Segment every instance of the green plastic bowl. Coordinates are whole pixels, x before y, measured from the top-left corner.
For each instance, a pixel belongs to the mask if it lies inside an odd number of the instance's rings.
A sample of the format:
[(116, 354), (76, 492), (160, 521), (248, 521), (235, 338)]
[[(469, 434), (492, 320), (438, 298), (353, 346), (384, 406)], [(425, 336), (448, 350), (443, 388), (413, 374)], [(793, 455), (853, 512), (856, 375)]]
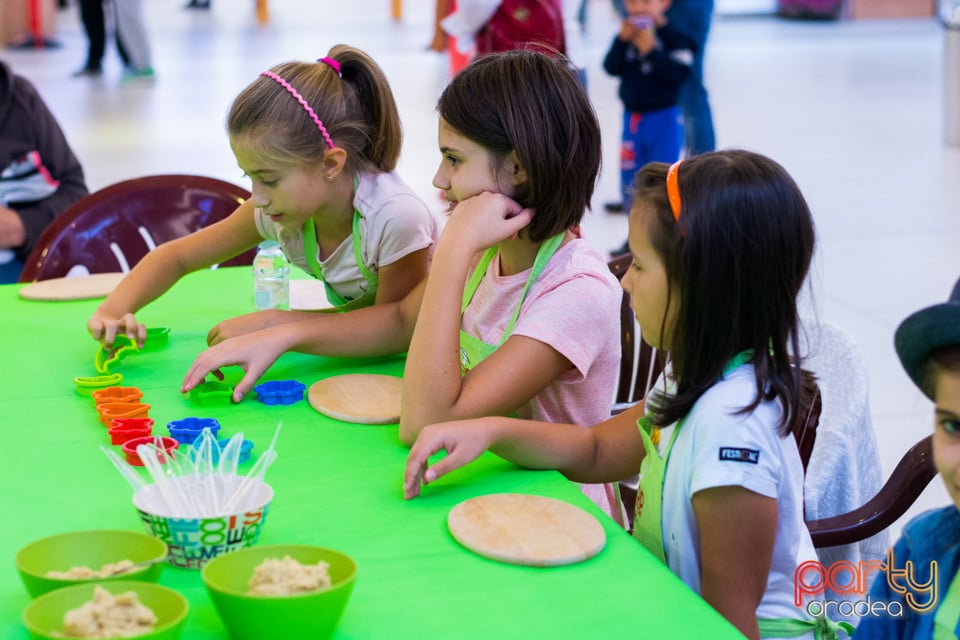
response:
[(93, 600), (94, 586), (99, 585), (113, 594), (134, 591), (143, 604), (153, 610), (158, 620), (153, 632), (137, 636), (137, 640), (178, 640), (183, 632), (189, 607), (187, 600), (177, 591), (148, 582), (105, 580), (75, 585), (52, 591), (37, 598), (28, 605), (23, 614), (23, 622), (33, 640), (45, 640), (64, 637), (55, 634), (64, 630), (64, 617), (67, 612)]
[(96, 571), (108, 563), (115, 563), (125, 559), (135, 563), (166, 558), (167, 545), (157, 538), (140, 532), (121, 530), (90, 530), (64, 533), (37, 540), (23, 547), (16, 555), (17, 569), (30, 596), (34, 598), (52, 590), (93, 581), (132, 581), (157, 582), (164, 563), (160, 562), (109, 578), (81, 579), (60, 579), (45, 577), (48, 571), (66, 571), (77, 566), (86, 566)]
[[(356, 575), (356, 564), (351, 558), (337, 551), (309, 545), (266, 545), (244, 549), (217, 557), (208, 562), (201, 570), (202, 579), (219, 614), (232, 637), (238, 640), (261, 640), (265, 638), (304, 638), (319, 639), (332, 637), (352, 592)], [(268, 558), (282, 559), (286, 554), (303, 564), (315, 564), (321, 561), (328, 562), (332, 586), (329, 590), (285, 596), (253, 596), (247, 594), (248, 584), (256, 566)]]

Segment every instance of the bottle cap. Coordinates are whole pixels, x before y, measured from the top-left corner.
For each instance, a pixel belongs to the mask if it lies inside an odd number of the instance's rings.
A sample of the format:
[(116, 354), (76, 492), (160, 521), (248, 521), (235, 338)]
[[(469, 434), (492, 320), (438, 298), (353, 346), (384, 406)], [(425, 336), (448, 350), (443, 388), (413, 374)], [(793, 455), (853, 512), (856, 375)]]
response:
[(264, 240), (257, 246), (261, 249), (268, 249), (277, 248), (280, 246), (278, 242), (274, 240)]

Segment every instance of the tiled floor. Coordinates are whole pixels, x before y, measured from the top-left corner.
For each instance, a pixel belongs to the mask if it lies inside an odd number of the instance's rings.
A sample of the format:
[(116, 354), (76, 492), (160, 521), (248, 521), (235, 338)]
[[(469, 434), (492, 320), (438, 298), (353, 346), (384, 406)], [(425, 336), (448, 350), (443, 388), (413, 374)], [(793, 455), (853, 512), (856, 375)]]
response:
[[(942, 144), (941, 119), (944, 30), (933, 20), (817, 22), (789, 22), (770, 16), (717, 16), (708, 47), (706, 71), (720, 147), (746, 147), (777, 158), (794, 176), (809, 199), (818, 223), (819, 246), (807, 296), (818, 315), (848, 330), (863, 347), (871, 385), (871, 407), (886, 474), (905, 449), (932, 429), (932, 408), (903, 374), (892, 347), (892, 334), (899, 321), (914, 309), (944, 300), (960, 268), (960, 150)], [(431, 202), (438, 202), (429, 184), (437, 161), (434, 103), (444, 80), (445, 59), (424, 49), (430, 35), (432, 1), (406, 0), (404, 20), (396, 23), (389, 18), (389, 0), (270, 0), (271, 18), (267, 25), (256, 24), (252, 0), (214, 0), (211, 12), (183, 11), (177, 0), (145, 0), (157, 76), (155, 84), (120, 86), (117, 54), (108, 50), (106, 76), (97, 80), (69, 78), (83, 62), (85, 43), (75, 6), (59, 14), (57, 36), (63, 47), (49, 50), (2, 50), (0, 56), (34, 81), (60, 120), (87, 171), (89, 187), (95, 189), (125, 178), (154, 173), (186, 172), (216, 176), (244, 184), (223, 134), (223, 118), (233, 96), (262, 70), (283, 60), (316, 58), (335, 43), (346, 42), (369, 51), (385, 68), (396, 94), (407, 136), (400, 171)], [(620, 244), (626, 231), (626, 218), (603, 213), (602, 203), (616, 196), (620, 107), (613, 82), (599, 65), (616, 25), (607, 0), (590, 0), (586, 58), (590, 91), (604, 127), (605, 170), (584, 231), (602, 252)], [(911, 512), (948, 502), (937, 479)]]

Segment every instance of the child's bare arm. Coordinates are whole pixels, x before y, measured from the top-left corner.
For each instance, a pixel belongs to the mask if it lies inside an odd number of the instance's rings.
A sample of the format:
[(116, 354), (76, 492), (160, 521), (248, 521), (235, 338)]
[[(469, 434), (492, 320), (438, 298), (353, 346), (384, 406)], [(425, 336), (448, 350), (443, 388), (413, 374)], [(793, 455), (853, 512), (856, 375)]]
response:
[(715, 609), (750, 639), (759, 639), (756, 611), (766, 589), (772, 559), (777, 527), (777, 501), (739, 486), (725, 486), (703, 490), (693, 495), (692, 503), (700, 535), (701, 555), (701, 596)]

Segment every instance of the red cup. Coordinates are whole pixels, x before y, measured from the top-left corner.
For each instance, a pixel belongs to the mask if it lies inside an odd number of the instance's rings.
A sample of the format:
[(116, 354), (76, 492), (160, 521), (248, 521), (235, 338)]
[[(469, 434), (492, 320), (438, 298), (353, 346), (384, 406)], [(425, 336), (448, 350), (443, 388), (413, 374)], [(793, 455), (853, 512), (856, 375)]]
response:
[[(121, 446), (128, 463), (134, 466), (145, 466), (136, 451), (139, 444), (149, 444), (153, 443), (157, 440), (157, 436), (149, 436), (130, 439)], [(167, 457), (172, 457), (174, 452), (178, 449), (180, 443), (173, 438), (164, 436), (159, 438), (165, 453), (157, 453), (161, 463), (166, 462)]]
[(111, 444), (120, 445), (134, 438), (151, 436), (154, 420), (150, 418), (137, 417), (135, 418), (116, 418), (111, 421), (111, 428), (107, 431), (111, 438)]

